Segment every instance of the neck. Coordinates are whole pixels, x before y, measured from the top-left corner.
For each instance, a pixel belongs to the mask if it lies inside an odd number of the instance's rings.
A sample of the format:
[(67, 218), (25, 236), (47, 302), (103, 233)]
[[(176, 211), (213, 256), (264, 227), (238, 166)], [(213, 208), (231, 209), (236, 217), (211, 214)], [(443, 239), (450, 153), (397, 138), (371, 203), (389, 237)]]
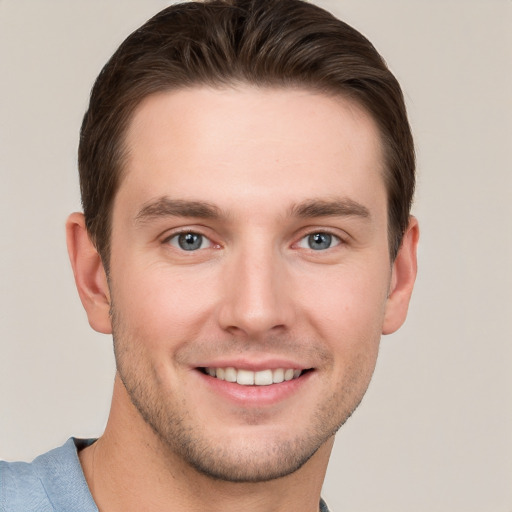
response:
[(94, 444), (80, 452), (79, 456), (87, 482), (100, 512), (135, 511), (144, 510), (150, 512), (180, 510), (195, 511), (227, 512), (243, 510), (254, 512), (276, 511), (318, 512), (321, 488), (333, 442), (333, 437), (326, 443), (298, 470), (287, 476), (264, 482), (250, 483), (231, 482), (214, 479), (199, 472), (163, 445), (159, 438), (140, 416), (131, 403), (121, 382), (116, 378), (112, 408), (104, 435)]

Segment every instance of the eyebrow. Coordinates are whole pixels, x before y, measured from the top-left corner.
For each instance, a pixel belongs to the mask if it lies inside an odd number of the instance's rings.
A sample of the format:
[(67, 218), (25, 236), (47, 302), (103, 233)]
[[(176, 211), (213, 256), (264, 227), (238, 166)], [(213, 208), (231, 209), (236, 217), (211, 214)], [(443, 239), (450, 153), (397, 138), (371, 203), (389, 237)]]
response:
[[(173, 199), (165, 196), (144, 205), (135, 218), (135, 222), (142, 224), (158, 218), (171, 216), (180, 217), (194, 217), (204, 219), (218, 219), (223, 216), (222, 211), (215, 205), (207, 202)], [(329, 216), (370, 218), (370, 212), (368, 208), (359, 203), (347, 198), (340, 199), (314, 199), (305, 201), (292, 206), (289, 211), (289, 217), (312, 218)]]
[(293, 206), (291, 209), (291, 215), (302, 218), (311, 218), (328, 216), (357, 217), (368, 219), (371, 217), (369, 209), (365, 206), (348, 198), (334, 199), (318, 199), (308, 200)]
[(157, 218), (173, 216), (182, 217), (195, 217), (205, 219), (217, 219), (222, 216), (220, 209), (216, 206), (207, 202), (172, 199), (168, 197), (161, 197), (144, 205), (135, 218), (136, 223), (144, 223)]

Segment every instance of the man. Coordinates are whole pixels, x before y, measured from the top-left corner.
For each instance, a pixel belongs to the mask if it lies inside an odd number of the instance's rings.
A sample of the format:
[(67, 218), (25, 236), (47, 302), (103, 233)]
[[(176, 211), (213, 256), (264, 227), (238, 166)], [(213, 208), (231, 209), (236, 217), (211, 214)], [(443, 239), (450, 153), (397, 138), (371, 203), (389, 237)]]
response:
[(111, 412), (104, 435), (95, 441), (74, 439), (30, 463), (1, 464), (1, 510), (118, 511), (205, 510), (304, 511), (328, 510), (319, 496), (335, 434), (361, 401), (373, 372), (381, 334), (393, 333), (404, 322), (416, 272), (417, 221), (409, 215), (414, 186), (414, 150), (400, 87), (371, 44), (356, 31), (315, 6), (295, 0), (220, 0), (176, 5), (162, 11), (126, 39), (97, 78), (82, 127), (79, 152), (80, 181), (84, 213), (71, 214), (67, 223), (68, 249), (80, 297), (93, 329), (113, 335), (117, 369)]

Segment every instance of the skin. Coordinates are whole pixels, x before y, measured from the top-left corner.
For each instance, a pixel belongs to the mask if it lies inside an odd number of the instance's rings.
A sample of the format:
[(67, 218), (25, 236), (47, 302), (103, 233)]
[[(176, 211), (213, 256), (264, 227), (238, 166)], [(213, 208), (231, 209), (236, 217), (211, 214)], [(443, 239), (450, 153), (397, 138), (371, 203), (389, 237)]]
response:
[[(100, 259), (88, 237), (81, 214), (72, 214), (67, 223), (68, 247), (79, 292), (93, 329), (113, 334), (117, 366), (112, 409), (104, 436), (79, 454), (85, 475), (100, 510), (294, 510), (311, 512), (318, 509), (319, 495), (335, 433), (358, 405), (367, 389), (376, 361), (381, 334), (393, 333), (404, 322), (416, 272), (417, 222), (412, 218), (396, 261), (389, 261), (386, 192), (382, 175), (383, 158), (378, 129), (369, 115), (350, 100), (293, 89), (262, 89), (242, 86), (228, 89), (194, 88), (147, 97), (136, 111), (125, 138), (129, 152), (126, 171), (113, 205), (110, 275), (107, 281)], [(297, 380), (261, 387), (227, 383), (206, 375), (200, 368), (230, 366), (256, 370), (284, 367), (305, 370)], [(202, 235), (200, 248), (188, 252), (179, 247), (180, 233)], [(332, 241), (319, 249), (309, 235), (329, 234)]]

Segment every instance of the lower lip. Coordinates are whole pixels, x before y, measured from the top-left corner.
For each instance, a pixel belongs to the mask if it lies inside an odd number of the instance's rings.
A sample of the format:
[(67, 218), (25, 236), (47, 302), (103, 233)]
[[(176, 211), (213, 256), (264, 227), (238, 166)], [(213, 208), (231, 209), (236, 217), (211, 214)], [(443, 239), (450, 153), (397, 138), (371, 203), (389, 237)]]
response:
[(261, 406), (273, 405), (287, 399), (297, 393), (302, 386), (309, 380), (314, 372), (309, 371), (294, 379), (280, 383), (263, 386), (246, 386), (230, 382), (215, 378), (196, 370), (196, 372), (205, 384), (216, 394), (230, 401), (246, 406), (252, 406), (256, 407)]

